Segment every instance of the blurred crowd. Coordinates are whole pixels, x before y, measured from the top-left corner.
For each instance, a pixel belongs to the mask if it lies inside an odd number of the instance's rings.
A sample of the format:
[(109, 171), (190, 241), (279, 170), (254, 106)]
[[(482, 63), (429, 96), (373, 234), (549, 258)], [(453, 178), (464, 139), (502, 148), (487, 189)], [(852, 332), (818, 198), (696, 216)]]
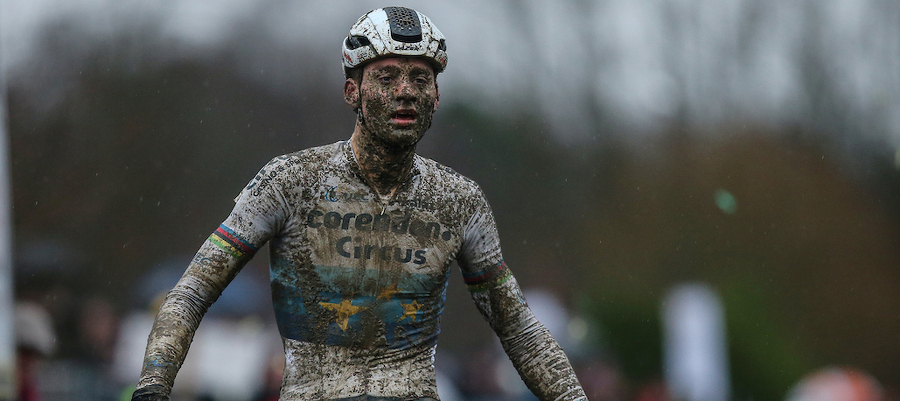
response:
[[(18, 376), (20, 401), (105, 401), (128, 400), (138, 379), (147, 338), (157, 309), (166, 293), (182, 274), (189, 259), (177, 258), (160, 263), (137, 280), (127, 291), (127, 299), (114, 301), (98, 294), (73, 288), (71, 276), (76, 258), (64, 247), (51, 243), (43, 243), (23, 251), (16, 268), (16, 326), (19, 355)], [(280, 337), (272, 319), (264, 266), (247, 267), (230, 285), (208, 312), (196, 334), (187, 358), (179, 373), (173, 393), (173, 401), (277, 401), (284, 360)], [(664, 389), (660, 383), (651, 383), (636, 389), (629, 385), (614, 361), (584, 342), (585, 322), (569, 316), (562, 304), (553, 294), (541, 291), (528, 291), (527, 296), (534, 311), (560, 341), (577, 368), (580, 379), (593, 400), (665, 400)], [(439, 390), (443, 401), (523, 401), (535, 399), (521, 381), (498, 342), (494, 339), (464, 354), (439, 348), (436, 360)], [(572, 329), (581, 333), (573, 336)]]
[[(153, 319), (152, 308), (117, 313), (117, 307), (107, 300), (92, 298), (76, 301), (74, 327), (65, 327), (53, 317), (45, 303), (22, 299), (18, 301), (16, 321), (19, 350), (20, 401), (105, 401), (128, 400), (138, 377), (145, 344)], [(255, 315), (235, 315), (211, 314), (201, 324), (186, 362), (179, 374), (172, 400), (263, 401), (277, 400), (284, 361), (276, 328)], [(523, 401), (535, 399), (521, 381), (497, 342), (492, 342), (466, 356), (440, 350), (437, 359), (439, 390), (443, 401)], [(585, 357), (570, 353), (583, 384), (593, 400), (629, 400), (652, 401), (666, 399), (662, 385), (652, 382), (632, 398), (623, 376), (614, 363), (597, 355)], [(71, 340), (78, 344), (65, 344)]]
[[(65, 276), (51, 265), (40, 268), (25, 266), (17, 271), (16, 335), (18, 348), (19, 401), (106, 401), (129, 400), (140, 371), (144, 349), (156, 310), (165, 294), (179, 278), (187, 261), (178, 259), (160, 264), (135, 283), (129, 292), (134, 299), (117, 303), (96, 294), (80, 293), (66, 285)], [(238, 276), (204, 318), (173, 390), (173, 401), (277, 401), (284, 360), (278, 332), (272, 319), (266, 319), (270, 308), (264, 270), (248, 269)], [(595, 330), (588, 321), (569, 312), (556, 295), (546, 291), (525, 289), (526, 297), (535, 314), (551, 331), (566, 351), (591, 401), (677, 401), (669, 395), (664, 378), (638, 381), (626, 377), (612, 353), (602, 348), (590, 331)], [(436, 363), (439, 392), (443, 401), (532, 401), (536, 399), (523, 384), (495, 338), (464, 354), (439, 348)], [(832, 367), (811, 373), (786, 393), (786, 401), (888, 401), (896, 398), (885, 394), (875, 379), (861, 371)]]

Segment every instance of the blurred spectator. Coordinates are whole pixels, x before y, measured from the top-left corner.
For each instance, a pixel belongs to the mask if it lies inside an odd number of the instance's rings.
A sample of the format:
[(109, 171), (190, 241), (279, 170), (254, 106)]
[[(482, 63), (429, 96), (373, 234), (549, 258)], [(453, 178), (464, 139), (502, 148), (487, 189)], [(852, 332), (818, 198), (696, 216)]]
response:
[(253, 401), (278, 401), (279, 399), (285, 360), (283, 353), (278, 352), (272, 354), (266, 367), (262, 388), (258, 394), (253, 399)]
[(462, 371), (457, 355), (445, 348), (441, 349), (439, 348), (436, 353), (435, 364), (436, 377), (438, 394), (442, 401), (461, 401), (465, 400), (460, 393), (457, 383), (459, 382)]
[(119, 318), (112, 304), (105, 299), (98, 297), (91, 297), (80, 304), (76, 317), (77, 341), (76, 353), (73, 358), (67, 361), (59, 361), (59, 367), (70, 370), (72, 379), (67, 387), (60, 388), (60, 398), (74, 401), (72, 397), (78, 397), (77, 400), (84, 400), (111, 401), (117, 399), (123, 386), (115, 380), (111, 370), (115, 347), (116, 338), (119, 328)]
[(882, 388), (876, 380), (865, 372), (851, 368), (837, 367), (827, 367), (811, 373), (800, 380), (788, 393), (787, 401), (884, 401)]
[(459, 379), (459, 389), (463, 396), (468, 400), (498, 400), (503, 398), (503, 391), (500, 385), (496, 367), (498, 359), (498, 355), (494, 348), (486, 347), (475, 351), (462, 364), (462, 372)]
[(103, 298), (91, 298), (84, 303), (81, 309), (79, 319), (79, 330), (81, 345), (81, 356), (86, 362), (105, 365), (112, 361), (118, 326), (118, 318), (112, 305)]
[(637, 389), (634, 399), (634, 401), (671, 401), (667, 387), (662, 379), (657, 379), (644, 384)]
[(436, 368), (436, 377), (438, 393), (440, 397), (441, 401), (462, 401), (463, 399), (456, 387), (452, 379), (443, 373), (440, 368)]
[(20, 302), (16, 305), (15, 314), (15, 328), (17, 355), (18, 387), (18, 401), (37, 401), (41, 400), (37, 376), (38, 363), (41, 359), (51, 356), (56, 349), (56, 336), (49, 313), (40, 305), (30, 302)]
[(589, 400), (594, 401), (625, 401), (627, 397), (627, 387), (622, 374), (617, 366), (610, 362), (597, 358), (593, 358), (586, 362), (579, 363), (576, 368), (576, 371), (583, 388)]

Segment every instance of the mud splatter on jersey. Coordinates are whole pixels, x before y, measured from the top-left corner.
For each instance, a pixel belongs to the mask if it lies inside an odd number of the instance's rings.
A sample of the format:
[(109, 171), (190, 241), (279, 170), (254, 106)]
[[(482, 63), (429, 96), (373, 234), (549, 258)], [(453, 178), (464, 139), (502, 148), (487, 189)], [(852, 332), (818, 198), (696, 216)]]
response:
[(408, 178), (390, 199), (381, 199), (362, 179), (348, 142), (340, 142), (275, 158), (263, 167), (237, 198), (234, 210), (203, 246), (161, 308), (150, 339), (138, 390), (168, 394), (202, 314), (261, 245), (270, 243), (272, 300), (286, 355), (281, 400), (335, 400), (365, 395), (400, 399), (437, 398), (433, 361), (451, 262), (456, 260), (476, 304), (498, 336), (529, 388), (544, 401), (586, 399), (563, 351), (530, 311), (509, 269), (503, 263), (495, 224), (486, 199), (476, 183), (431, 160), (416, 156)]

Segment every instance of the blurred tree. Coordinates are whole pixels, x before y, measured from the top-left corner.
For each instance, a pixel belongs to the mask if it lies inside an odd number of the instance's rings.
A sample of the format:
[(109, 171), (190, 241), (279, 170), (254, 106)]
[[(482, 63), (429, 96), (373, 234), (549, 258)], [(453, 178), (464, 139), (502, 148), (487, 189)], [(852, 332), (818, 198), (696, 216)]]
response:
[[(900, 307), (900, 273), (895, 268), (900, 260), (900, 236), (883, 205), (866, 190), (848, 179), (827, 153), (818, 146), (751, 129), (735, 129), (740, 134), (721, 139), (696, 140), (696, 136), (674, 135), (656, 151), (622, 157), (613, 172), (612, 197), (601, 202), (587, 219), (599, 222), (596, 226), (582, 227), (581, 259), (590, 265), (588, 287), (582, 287), (603, 301), (595, 306), (600, 317), (616, 312), (601, 309), (620, 302), (633, 308), (642, 304), (634, 297), (658, 299), (667, 286), (685, 280), (711, 281), (724, 295), (733, 357), (735, 392), (758, 399), (778, 399), (804, 371), (826, 363), (841, 363), (867, 367), (890, 384), (899, 380), (889, 362), (900, 356), (900, 349), (890, 337), (881, 334), (900, 331), (900, 322), (892, 311)], [(735, 197), (736, 210), (732, 215), (716, 207), (715, 192), (725, 188)]]
[(206, 59), (183, 60), (161, 65), (132, 65), (116, 49), (126, 48), (130, 43), (112, 42), (107, 50), (92, 49), (99, 54), (84, 58), (83, 49), (57, 44), (51, 45), (53, 59), (70, 59), (79, 70), (57, 102), (45, 103), (22, 87), (11, 86), (10, 116), (16, 220), (19, 241), (23, 243), (48, 237), (61, 239), (90, 255), (85, 292), (101, 289), (118, 298), (128, 290), (119, 283), (130, 282), (137, 273), (169, 257), (192, 252), (231, 208), (231, 200), (270, 157), (339, 139), (352, 128), (352, 114), (346, 111), (347, 118), (330, 118), (335, 113), (344, 112), (338, 86), (331, 91), (332, 96), (301, 94), (290, 96), (270, 92), (233, 71), (227, 53)]

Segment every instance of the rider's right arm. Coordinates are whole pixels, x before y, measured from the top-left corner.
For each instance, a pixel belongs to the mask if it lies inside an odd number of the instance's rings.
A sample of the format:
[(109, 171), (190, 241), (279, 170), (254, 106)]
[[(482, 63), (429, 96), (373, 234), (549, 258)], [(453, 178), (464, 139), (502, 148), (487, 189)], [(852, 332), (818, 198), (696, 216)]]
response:
[(132, 400), (168, 400), (176, 374), (184, 360), (193, 337), (203, 315), (245, 264), (249, 261), (260, 247), (277, 233), (289, 212), (277, 178), (268, 173), (278, 166), (273, 161), (266, 165), (237, 198), (235, 207), (227, 219), (209, 237), (203, 244), (179, 281), (167, 295), (159, 310), (149, 337), (140, 379)]
[(160, 308), (148, 339), (141, 376), (133, 400), (167, 400), (177, 372), (184, 360), (193, 337), (203, 315), (245, 263), (252, 257), (252, 252), (237, 258), (216, 245), (215, 232), (202, 246), (182, 277), (168, 294)]

